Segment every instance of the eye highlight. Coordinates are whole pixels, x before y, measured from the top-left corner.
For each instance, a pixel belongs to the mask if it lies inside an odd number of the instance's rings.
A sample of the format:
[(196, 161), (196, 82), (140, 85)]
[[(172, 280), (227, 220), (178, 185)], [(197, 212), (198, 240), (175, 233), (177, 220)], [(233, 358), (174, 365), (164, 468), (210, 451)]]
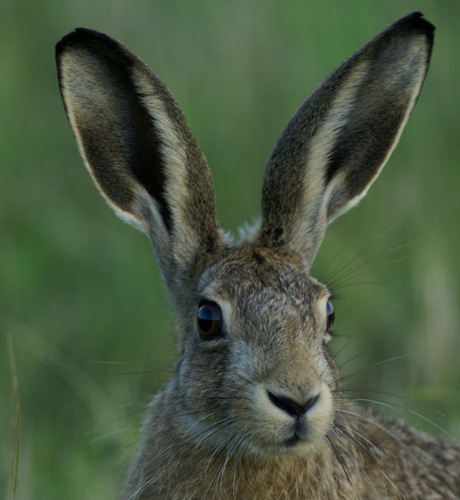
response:
[(201, 339), (206, 340), (212, 340), (222, 335), (222, 312), (220, 307), (216, 302), (210, 301), (202, 301), (199, 306), (199, 307), (196, 319), (196, 325)]
[(331, 302), (331, 301), (328, 300), (326, 308), (327, 317), (327, 321), (326, 330), (329, 331), (333, 324), (335, 320), (335, 313), (334, 308)]

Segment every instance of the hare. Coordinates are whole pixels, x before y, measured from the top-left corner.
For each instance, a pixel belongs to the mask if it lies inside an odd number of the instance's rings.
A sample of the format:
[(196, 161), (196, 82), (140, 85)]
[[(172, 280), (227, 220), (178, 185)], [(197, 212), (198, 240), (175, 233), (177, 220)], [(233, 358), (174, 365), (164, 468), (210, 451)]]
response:
[(375, 180), (396, 145), (421, 90), (430, 59), (434, 27), (416, 12), (389, 26), (343, 64), (299, 107), (280, 137), (267, 163), (263, 185), (261, 219), (238, 243), (232, 242), (216, 221), (215, 197), (210, 170), (173, 96), (147, 66), (121, 44), (100, 33), (78, 28), (56, 45), (59, 81), (65, 108), (85, 164), (102, 195), (120, 217), (146, 233), (151, 240), (177, 321), (178, 359), (173, 380), (152, 400), (137, 457), (133, 461), (122, 497), (126, 499), (355, 499), (396, 498), (443, 499), (460, 497), (460, 447), (454, 443), (411, 429), (396, 421), (388, 421), (356, 406), (342, 395), (340, 374), (328, 347), (334, 315), (330, 290), (308, 274), (329, 222), (357, 204)]

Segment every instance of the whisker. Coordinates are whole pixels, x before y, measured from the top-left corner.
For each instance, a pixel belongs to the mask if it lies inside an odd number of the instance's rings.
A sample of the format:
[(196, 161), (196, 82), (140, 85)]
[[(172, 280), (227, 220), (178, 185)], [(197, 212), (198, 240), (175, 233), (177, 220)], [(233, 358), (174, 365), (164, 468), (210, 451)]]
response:
[[(227, 467), (228, 463), (232, 456), (234, 451), (239, 445), (243, 441), (244, 435), (239, 437), (235, 443), (228, 451), (224, 460), (219, 468), (218, 472), (216, 476), (217, 480), (216, 484), (220, 483), (221, 491), (223, 487), (224, 473)], [(228, 446), (231, 442), (237, 435), (241, 429), (240, 427), (233, 435), (231, 439), (226, 446)]]
[(325, 434), (325, 439), (333, 453), (340, 465), (349, 483), (352, 484), (348, 470), (344, 463), (342, 458), (331, 439), (329, 435)]
[[(400, 245), (384, 252), (379, 251), (362, 261), (358, 259), (364, 256), (383, 238), (400, 223), (402, 219), (399, 219), (386, 230), (356, 253), (345, 263), (338, 262), (331, 271), (327, 274), (327, 272), (332, 265), (349, 244), (344, 245), (332, 258), (325, 268), (320, 274), (322, 281), (328, 284), (334, 295), (336, 295), (337, 291), (349, 286), (362, 285), (380, 285), (380, 283), (362, 282), (358, 282), (352, 283), (351, 280), (355, 281), (358, 278), (368, 273), (367, 269), (360, 273), (360, 270), (368, 268), (371, 263), (386, 254), (393, 254), (398, 251), (404, 250), (418, 242), (418, 240)], [(401, 257), (394, 258), (378, 266), (382, 268), (406, 259), (408, 255), (407, 254)]]
[[(406, 411), (414, 415), (428, 423), (440, 431), (448, 437), (452, 439), (454, 438), (444, 429), (426, 417), (419, 413), (409, 408), (402, 405), (395, 404), (390, 404), (386, 402), (380, 401), (374, 399), (364, 398), (352, 398), (356, 401), (361, 402), (366, 402), (386, 407), (392, 409), (398, 408)], [(412, 401), (408, 398), (405, 398), (404, 396), (400, 396), (400, 398), (410, 402)], [(392, 394), (390, 393), (386, 393), (382, 391), (383, 394)]]
[(418, 460), (416, 456), (404, 442), (396, 435), (392, 432), (386, 427), (377, 421), (358, 413), (346, 410), (342, 408), (338, 408), (336, 413), (342, 413), (342, 414), (351, 416), (354, 418), (367, 424), (373, 425), (381, 430), (396, 441), (400, 445), (411, 455)]
[[(156, 373), (161, 373), (174, 374), (175, 370), (171, 368), (155, 367), (149, 366), (142, 370), (132, 370), (112, 372), (102, 371), (95, 371), (85, 370), (86, 374), (94, 376), (103, 376), (112, 377), (119, 376), (140, 375), (144, 375)], [(112, 361), (86, 361), (86, 364), (90, 365), (94, 365), (104, 367), (126, 367), (130, 364), (128, 362)]]
[[(204, 475), (205, 478), (212, 465), (216, 462), (223, 452), (229, 443), (235, 438), (236, 432), (228, 437), (217, 446), (214, 450), (208, 461)], [(218, 475), (220, 468), (218, 472), (214, 477), (210, 483), (202, 497), (205, 498), (207, 494), (213, 486), (218, 480)]]

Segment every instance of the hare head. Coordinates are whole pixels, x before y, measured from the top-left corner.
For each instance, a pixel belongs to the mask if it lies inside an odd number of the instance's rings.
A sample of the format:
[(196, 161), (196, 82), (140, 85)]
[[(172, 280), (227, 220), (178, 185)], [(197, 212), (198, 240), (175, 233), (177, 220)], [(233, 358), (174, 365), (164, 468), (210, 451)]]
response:
[(215, 195), (210, 170), (173, 96), (147, 66), (121, 44), (102, 34), (81, 28), (69, 34), (57, 46), (59, 80), (66, 111), (86, 166), (105, 199), (120, 217), (146, 233), (150, 238), (176, 315), (179, 353), (175, 376), (153, 403), (133, 478), (132, 498), (142, 490), (166, 498), (196, 497), (160, 493), (153, 485), (166, 482), (166, 468), (177, 468), (176, 478), (200, 467), (198, 458), (191, 466), (192, 456), (219, 456), (228, 461), (234, 456), (265, 460), (304, 457), (327, 445), (345, 404), (340, 397), (340, 374), (328, 348), (334, 315), (330, 290), (308, 274), (329, 223), (360, 201), (381, 171), (397, 143), (420, 92), (429, 63), (434, 27), (415, 12), (390, 26), (338, 68), (298, 109), (282, 134), (269, 159), (264, 177), (260, 223), (234, 244), (216, 221)]

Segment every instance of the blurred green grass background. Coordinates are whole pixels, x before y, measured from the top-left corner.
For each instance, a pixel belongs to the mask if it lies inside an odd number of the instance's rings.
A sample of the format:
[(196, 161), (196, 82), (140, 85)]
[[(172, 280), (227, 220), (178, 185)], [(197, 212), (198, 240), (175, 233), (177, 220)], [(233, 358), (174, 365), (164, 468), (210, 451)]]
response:
[(125, 43), (154, 69), (176, 96), (212, 168), (216, 184), (219, 220), (231, 231), (258, 215), (263, 168), (277, 137), (298, 105), (334, 68), (392, 21), (418, 9), (437, 27), (432, 63), (422, 94), (401, 141), (380, 178), (359, 207), (332, 224), (312, 274), (342, 283), (336, 307), (338, 336), (333, 345), (346, 377), (345, 384), (358, 399), (378, 399), (377, 409), (433, 433), (460, 436), (459, 216), (460, 212), (460, 62), (459, 0), (343, 1), (269, 0), (191, 1), (47, 1), (3, 0), (0, 9), (0, 150), (0, 399), (0, 485), (7, 485), (14, 410), (6, 337), (13, 339), (21, 406), (21, 451), (17, 499), (100, 499), (116, 497), (128, 462), (133, 455), (146, 403), (165, 381), (174, 358), (174, 324), (148, 239), (114, 217), (101, 199), (84, 168), (65, 117), (58, 90), (54, 60), (54, 43), (78, 25), (103, 31)]

